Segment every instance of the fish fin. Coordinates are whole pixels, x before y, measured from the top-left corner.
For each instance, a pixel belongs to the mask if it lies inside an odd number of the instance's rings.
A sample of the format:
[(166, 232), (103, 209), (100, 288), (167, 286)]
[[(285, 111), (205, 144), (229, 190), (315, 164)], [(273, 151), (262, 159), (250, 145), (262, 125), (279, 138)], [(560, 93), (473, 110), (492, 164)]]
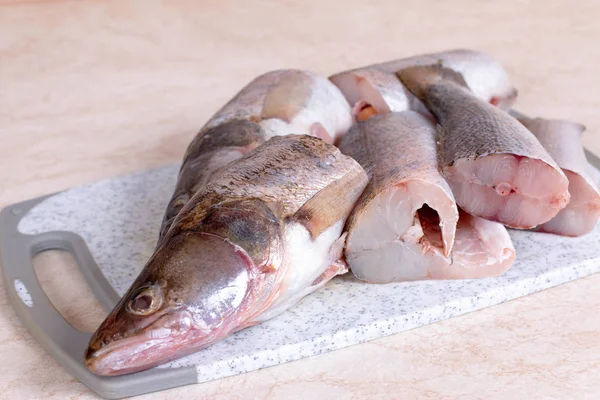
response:
[(334, 277), (340, 275), (347, 273), (350, 270), (345, 260), (339, 259), (330, 264), (327, 269), (312, 282), (310, 286), (312, 288), (322, 286)]
[(419, 66), (414, 66), (405, 68), (396, 72), (396, 75), (401, 81), (415, 96), (421, 100), (425, 99), (425, 93), (430, 86), (442, 80), (451, 81), (463, 87), (468, 88), (463, 76), (459, 73), (447, 68), (445, 68), (440, 60), (436, 64)]
[(180, 193), (176, 193), (170, 201), (167, 207), (159, 233), (158, 242), (160, 242), (168, 231), (172, 225), (175, 219), (181, 210), (190, 199), (190, 193), (182, 192)]
[(326, 129), (325, 129), (321, 123), (317, 122), (314, 122), (310, 127), (310, 131), (311, 135), (319, 138), (327, 142), (328, 143), (333, 143), (334, 139), (333, 138)]
[(312, 282), (311, 287), (322, 285), (337, 275), (345, 274), (349, 271), (349, 267), (344, 258), (343, 253), (348, 233), (344, 232), (331, 246), (329, 250), (329, 265), (327, 269)]
[(348, 232), (344, 232), (340, 237), (340, 238), (335, 241), (330, 248), (329, 253), (329, 259), (332, 263), (343, 258), (343, 252), (348, 234)]
[(341, 220), (345, 220), (350, 213), (356, 201), (368, 183), (368, 179), (364, 170), (353, 170), (334, 182), (319, 191), (289, 218), (305, 226), (314, 240), (324, 231), (331, 226)]

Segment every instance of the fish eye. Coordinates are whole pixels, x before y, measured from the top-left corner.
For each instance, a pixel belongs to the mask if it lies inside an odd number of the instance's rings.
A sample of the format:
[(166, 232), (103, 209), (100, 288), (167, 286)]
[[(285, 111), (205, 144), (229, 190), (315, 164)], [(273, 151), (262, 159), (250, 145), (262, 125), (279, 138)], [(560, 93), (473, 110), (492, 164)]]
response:
[(147, 316), (156, 312), (162, 304), (162, 293), (159, 285), (155, 284), (150, 286), (145, 286), (137, 290), (128, 302), (127, 311), (135, 315)]

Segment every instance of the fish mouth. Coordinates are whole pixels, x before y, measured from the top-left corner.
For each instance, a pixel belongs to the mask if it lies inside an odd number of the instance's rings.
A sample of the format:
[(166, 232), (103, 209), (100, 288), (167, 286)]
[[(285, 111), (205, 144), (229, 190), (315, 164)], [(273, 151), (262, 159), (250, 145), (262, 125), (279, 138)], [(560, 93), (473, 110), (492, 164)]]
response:
[(205, 346), (209, 335), (205, 331), (192, 327), (192, 319), (188, 311), (176, 311), (161, 316), (154, 322), (133, 335), (107, 344), (98, 349), (88, 347), (85, 354), (85, 364), (90, 371), (98, 375), (109, 376), (128, 374), (145, 370), (194, 352), (201, 346)]

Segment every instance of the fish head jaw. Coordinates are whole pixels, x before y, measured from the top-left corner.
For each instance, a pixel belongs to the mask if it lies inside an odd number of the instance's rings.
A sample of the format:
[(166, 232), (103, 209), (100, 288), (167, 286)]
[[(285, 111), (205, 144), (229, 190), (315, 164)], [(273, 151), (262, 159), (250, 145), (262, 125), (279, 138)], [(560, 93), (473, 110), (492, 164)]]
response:
[(191, 353), (209, 345), (239, 328), (247, 318), (251, 300), (265, 289), (264, 280), (257, 279), (257, 269), (252, 259), (244, 249), (225, 238), (212, 234), (183, 231), (163, 242), (129, 290), (93, 335), (85, 355), (85, 364), (93, 372), (99, 375), (119, 375), (144, 370)]

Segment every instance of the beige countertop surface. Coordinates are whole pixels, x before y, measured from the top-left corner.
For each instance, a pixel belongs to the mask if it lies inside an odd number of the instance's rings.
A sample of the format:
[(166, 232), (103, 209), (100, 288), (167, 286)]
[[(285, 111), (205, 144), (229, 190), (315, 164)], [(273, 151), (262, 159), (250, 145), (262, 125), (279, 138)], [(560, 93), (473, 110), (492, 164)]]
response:
[[(600, 154), (600, 73), (600, 2), (595, 0), (486, 2), (482, 1), (330, 1), (128, 1), (36, 1), (0, 0), (0, 206), (85, 183), (177, 161), (203, 122), (250, 79), (267, 70), (286, 67), (306, 68), (327, 74), (352, 67), (432, 51), (463, 47), (488, 51), (506, 66), (520, 92), (517, 107), (528, 114), (570, 119), (586, 124), (585, 145)], [(319, 356), (229, 378), (138, 397), (144, 399), (501, 399), (600, 399), (600, 274), (493, 307), (435, 324)], [(60, 367), (28, 334), (0, 289), (0, 399), (92, 399), (97, 397)], [(82, 290), (61, 290), (53, 265), (64, 256), (41, 255), (46, 278), (58, 293), (70, 292), (70, 298), (55, 301), (71, 319), (86, 320), (89, 328), (103, 316)]]

